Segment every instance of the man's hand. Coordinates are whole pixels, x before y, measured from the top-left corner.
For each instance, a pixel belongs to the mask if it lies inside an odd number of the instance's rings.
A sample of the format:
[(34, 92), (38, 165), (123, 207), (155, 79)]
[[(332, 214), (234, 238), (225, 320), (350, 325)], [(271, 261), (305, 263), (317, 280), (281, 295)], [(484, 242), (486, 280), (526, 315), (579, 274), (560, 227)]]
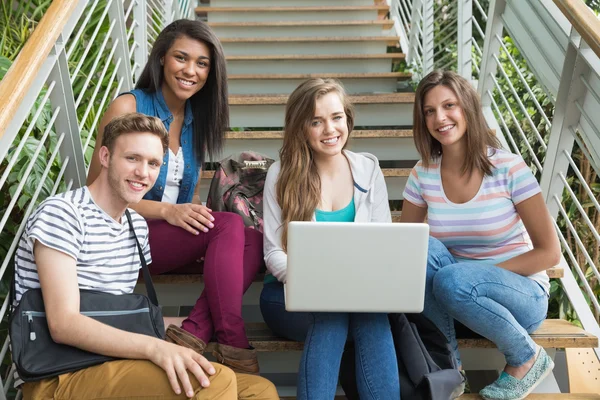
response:
[(188, 371), (195, 376), (202, 387), (208, 387), (210, 382), (206, 374), (213, 375), (215, 370), (211, 363), (200, 354), (190, 349), (164, 341), (156, 340), (154, 348), (150, 351), (149, 360), (163, 369), (166, 373), (170, 383), (175, 393), (180, 395), (181, 391), (180, 381), (186, 395), (191, 398), (194, 394), (194, 390), (189, 380)]
[(214, 227), (213, 222), (214, 218), (211, 214), (212, 210), (202, 205), (187, 203), (183, 204), (170, 204), (165, 213), (165, 217), (164, 219), (172, 225), (178, 226), (195, 235), (199, 234), (199, 231), (208, 232), (209, 229)]

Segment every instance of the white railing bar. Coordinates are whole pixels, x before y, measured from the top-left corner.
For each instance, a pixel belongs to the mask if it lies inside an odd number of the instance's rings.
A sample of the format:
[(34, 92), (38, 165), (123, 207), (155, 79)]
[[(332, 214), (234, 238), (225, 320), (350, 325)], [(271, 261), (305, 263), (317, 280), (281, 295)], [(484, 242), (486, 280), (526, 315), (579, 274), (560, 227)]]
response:
[[(52, 196), (55, 195), (58, 190), (59, 187), (70, 160), (71, 159), (67, 156), (63, 161), (63, 165), (60, 170), (58, 174), (54, 185), (50, 195)], [(70, 188), (70, 184), (68, 187)]]
[(134, 33), (135, 29), (138, 25), (137, 21), (134, 20), (132, 23), (130, 28), (128, 32), (127, 33), (127, 41), (129, 42), (130, 38), (131, 40), (131, 35)]
[(70, 78), (71, 84), (75, 81), (79, 72), (85, 61), (87, 55), (95, 43), (96, 36), (97, 36), (104, 21), (108, 14), (108, 12), (113, 0), (109, 0), (104, 11), (103, 12), (95, 29), (91, 37), (89, 42), (84, 51), (75, 69)]
[(583, 75), (579, 75), (581, 76), (579, 77), (581, 81), (587, 89), (588, 91), (596, 101), (596, 102), (600, 104), (600, 97), (595, 91), (589, 84)]
[(502, 64), (495, 53), (493, 57), (501, 73), (505, 79), (508, 84), (512, 94), (517, 103), (521, 109), (534, 132), (539, 143), (542, 147), (545, 152), (547, 150), (547, 146), (540, 134), (535, 124), (532, 120), (526, 108), (522, 102), (515, 89)]
[(408, 32), (408, 25), (410, 22), (410, 16), (412, 16), (412, 8), (409, 9), (407, 4), (405, 9), (404, 4), (405, 6), (404, 2), (400, 1), (399, 3), (401, 8), (403, 12), (405, 12), (408, 17), (406, 17), (406, 24), (405, 28)]
[(134, 50), (139, 46), (139, 43), (135, 41), (134, 41), (130, 50), (130, 54), (133, 54)]
[(4, 228), (6, 223), (13, 209), (19, 198), (19, 196), (29, 176), (46, 141), (53, 127), (53, 125), (60, 111), (60, 107), (57, 107), (49, 121), (41, 139), (40, 139), (35, 151), (24, 173), (22, 178), (17, 187), (10, 202), (7, 207), (3, 216), (0, 222), (0, 233)]
[[(86, 141), (84, 149), (88, 147), (99, 120), (103, 113), (99, 112), (99, 111), (103, 110), (105, 104), (108, 98), (108, 94), (110, 91), (110, 86), (112, 86), (113, 78), (111, 78), (111, 82), (102, 99), (97, 111), (89, 132), (90, 132)], [(111, 101), (115, 99), (120, 92), (123, 82), (123, 78), (121, 78), (117, 86), (114, 91)]]
[(15, 400), (22, 400), (22, 398), (23, 394), (21, 389), (19, 389), (16, 396)]
[[(441, 12), (445, 12), (447, 16), (446, 21), (450, 20), (452, 18), (456, 19), (457, 18), (458, 8), (456, 7), (448, 6), (445, 11), (443, 6), (437, 8), (434, 13), (435, 18), (435, 14), (439, 14)], [(456, 6), (456, 2), (452, 5)], [(444, 23), (446, 23), (445, 20)]]
[(473, 26), (475, 26), (476, 29), (480, 35), (482, 39), (485, 39), (485, 34), (481, 28), (477, 21), (474, 17), (471, 18)]
[(89, 20), (90, 20), (97, 5), (100, 0), (95, 0), (89, 9), (87, 14), (76, 35), (71, 43), (70, 47), (66, 53), (67, 59), (69, 59), (75, 49), (78, 42), (81, 36), (88, 25)]
[(399, 2), (397, 9), (399, 17), (400, 17), (401, 23), (404, 30), (407, 31), (408, 24), (410, 20), (405, 14), (405, 12), (402, 6), (400, 5), (403, 3)]
[(151, 30), (154, 35), (155, 38), (158, 34), (158, 33), (151, 24), (148, 24), (148, 28)]
[(473, 38), (472, 36), (471, 41), (477, 52), (480, 57), (483, 55), (482, 51), (474, 37)]
[[(131, 13), (133, 9), (133, 8), (137, 2), (135, 1), (131, 1), (128, 8), (125, 13), (124, 17), (124, 21), (127, 22)], [(137, 21), (133, 20), (132, 23), (134, 23)]]
[[(566, 149), (562, 151), (568, 160), (571, 167), (579, 179), (586, 192), (597, 210), (600, 212), (600, 204), (591, 190), (574, 161), (568, 151)], [(590, 161), (589, 157), (587, 161)]]
[(0, 308), (0, 320), (4, 319), (5, 314), (7, 310), (8, 309), (10, 296), (6, 296)]
[(497, 116), (496, 120), (500, 121), (505, 133), (505, 136), (513, 147), (513, 151), (520, 155), (522, 157), (520, 150), (513, 138), (511, 133), (504, 119), (497, 103), (491, 93), (488, 89), (487, 93), (496, 112)]
[(457, 60), (453, 59), (451, 60), (447, 63), (443, 65), (440, 69), (445, 70)]
[[(581, 269), (581, 267), (576, 260), (574, 255), (562, 233), (558, 227), (556, 223), (554, 223), (558, 236), (563, 248), (568, 254), (569, 258), (572, 263), (577, 274), (582, 282), (584, 286), (584, 290), (588, 296), (595, 300), (595, 296), (589, 284), (585, 275)], [(600, 306), (596, 299), (594, 306), (596, 312), (600, 312)], [(582, 291), (580, 287), (577, 288), (580, 292)], [(565, 218), (564, 215), (560, 214)]]
[[(598, 279), (599, 274), (585, 247), (581, 241), (564, 208), (561, 201), (559, 200), (557, 195), (554, 195), (553, 198), (557, 204), (560, 210), (561, 214), (565, 221), (575, 240), (578, 246), (582, 251), (584, 256)], [(600, 312), (600, 305), (598, 302), (598, 300), (591, 289), (583, 271), (579, 271), (581, 272), (580, 277), (583, 281), (584, 285), (588, 291), (589, 296), (594, 303), (596, 309)], [(565, 246), (565, 248), (572, 259), (571, 261), (580, 269), (582, 268), (577, 262), (573, 254), (572, 255), (572, 250), (569, 246)], [(562, 236), (562, 234), (558, 236)]]
[[(100, 107), (99, 105), (98, 110), (102, 110), (106, 101), (109, 92), (112, 85), (115, 80), (118, 68), (122, 60), (119, 59), (113, 71), (106, 89), (103, 96), (101, 100)], [(93, 131), (94, 130), (90, 129), (90, 133), (83, 148), (84, 155), (93, 135)], [(101, 113), (96, 113), (96, 118), (94, 121), (94, 126), (96, 122)], [(94, 99), (95, 95), (98, 93), (94, 93)]]
[[(527, 37), (531, 38), (535, 38), (536, 36), (531, 30), (528, 21), (524, 21), (521, 14), (513, 11), (523, 28), (527, 33)], [(556, 77), (560, 77), (562, 71), (559, 70), (557, 71), (554, 65), (548, 57), (546, 51), (540, 51), (539, 54), (541, 54), (547, 64), (552, 70)], [(549, 35), (553, 40), (556, 47), (554, 48), (562, 48), (562, 45), (552, 33), (550, 29), (550, 33)], [(504, 15), (501, 17), (505, 26), (510, 26), (510, 24), (507, 24)], [(511, 8), (512, 2), (506, 2), (507, 7)]]
[(446, 42), (452, 35), (455, 38), (451, 40), (450, 39), (449, 44), (457, 43), (457, 37), (456, 37), (458, 30), (456, 23), (456, 21), (454, 21), (454, 25), (452, 30), (445, 36), (441, 39), (437, 40), (438, 45), (446, 43)]
[[(439, 52), (434, 55), (434, 62), (439, 64), (444, 60), (448, 58), (448, 56), (452, 56), (453, 54), (452, 52), (448, 52), (443, 55), (443, 56), (436, 60), (435, 57), (441, 53)], [(443, 49), (443, 51), (446, 51), (446, 49)], [(457, 61), (455, 60), (450, 60), (453, 61)]]
[[(437, 33), (437, 37), (439, 37), (443, 34), (449, 29), (457, 30), (457, 26), (456, 21), (457, 23), (457, 18), (456, 16), (450, 21), (449, 21), (447, 25)], [(443, 40), (438, 40), (438, 42), (443, 42)]]
[[(116, 44), (114, 47), (113, 45), (109, 54), (106, 58), (107, 62), (105, 64), (101, 74), (98, 80), (99, 83), (95, 87), (91, 97), (90, 97), (88, 106), (79, 124), (79, 131), (81, 131), (94, 104), (97, 94), (102, 86), (101, 83), (103, 82), (109, 66), (111, 65), (111, 60), (117, 47)], [(120, 58), (115, 65), (114, 71), (117, 71), (120, 64)], [(83, 149), (85, 154), (85, 147), (84, 149)]]
[(591, 156), (591, 155), (586, 148), (586, 144), (582, 142), (579, 136), (573, 127), (569, 127), (569, 128), (574, 138), (580, 149), (583, 153), (594, 170), (599, 177), (600, 175), (600, 170)]
[(156, 9), (160, 8), (162, 11), (161, 16), (165, 14), (165, 9), (163, 5), (159, 3), (158, 3), (154, 0), (148, 0), (148, 5), (151, 6), (153, 6), (155, 10)]
[(483, 9), (478, 0), (473, 0), (474, 3), (477, 8), (481, 14), (481, 15), (486, 23), (488, 19), (488, 17), (486, 13)]
[(16, 368), (15, 364), (13, 362), (12, 364), (5, 382), (4, 392), (5, 396), (13, 385), (14, 375)]
[[(99, 51), (89, 72), (87, 73), (87, 77), (82, 88), (81, 92), (75, 102), (75, 108), (77, 108), (82, 100), (86, 94), (88, 86), (92, 79), (98, 66), (100, 59), (104, 52), (109, 39), (116, 22), (113, 20), (105, 37), (103, 42), (100, 47)], [(101, 81), (97, 83), (101, 85)], [(115, 47), (117, 47), (115, 43)]]
[(576, 106), (579, 110), (581, 114), (588, 123), (595, 134), (596, 136), (600, 137), (600, 131), (596, 127), (594, 123), (578, 100), (576, 100), (575, 103)]
[(0, 352), (0, 361), (2, 361), (5, 359), (7, 352), (9, 348), (9, 340), (10, 336), (8, 334), (5, 339), (4, 343)]
[(496, 38), (507, 56), (519, 78), (524, 85), (529, 94), (541, 115), (544, 119), (549, 129), (550, 129), (552, 125), (549, 119), (546, 115), (538, 101), (536, 97), (533, 93), (529, 85), (522, 74), (514, 59), (511, 55), (508, 49), (500, 36), (496, 35)]
[(600, 280), (600, 274), (598, 270), (590, 256), (584, 244), (581, 240), (576, 230), (569, 219), (566, 219), (565, 223), (566, 222), (577, 244), (577, 246), (582, 252), (584, 257), (591, 268), (597, 280)]
[(48, 87), (46, 93), (39, 104), (40, 104), (33, 117), (31, 122), (20, 141), (18, 146), (14, 151), (13, 156), (6, 167), (5, 171), (0, 179), (0, 190), (1, 190), (18, 158), (18, 157), (26, 143), (35, 125), (47, 102), (49, 97), (54, 89), (56, 82), (52, 81)]
[(519, 133), (524, 144), (526, 144), (529, 153), (540, 172), (542, 172), (543, 168), (540, 163), (528, 140), (521, 127), (519, 122), (514, 114), (514, 113), (501, 88), (496, 78), (490, 74), (491, 78), (495, 85), (497, 90), (505, 105)]
[[(424, 50), (423, 52), (423, 47), (421, 43), (421, 41), (417, 41), (417, 49), (419, 50), (418, 54), (423, 54)], [(422, 38), (422, 35), (421, 36)]]
[(472, 64), (475, 69), (476, 69), (478, 75), (479, 73), (480, 75), (480, 68), (475, 64), (477, 63), (474, 63)]
[(132, 74), (131, 78), (133, 81), (135, 77), (135, 73), (139, 67), (139, 64), (138, 63), (134, 63), (134, 64), (132, 68)]
[[(22, 221), (8, 250), (7, 255), (0, 268), (0, 280), (4, 278), (4, 274), (7, 268), (13, 253), (16, 248), (27, 223), (28, 218), (33, 211), (36, 205), (36, 203), (44, 183), (52, 167), (54, 161), (59, 153), (60, 147), (66, 134), (63, 133), (58, 139), (54, 150), (48, 161), (47, 166), (44, 171), (40, 180), (41, 184), (36, 189), (24, 214)], [(61, 168), (66, 170), (66, 164)], [(4, 357), (0, 357), (1, 361)]]
[[(575, 194), (568, 183), (566, 178), (562, 172), (559, 172), (558, 175), (563, 182), (568, 192), (585, 221), (599, 245), (600, 245), (600, 236), (596, 230), (593, 224), (589, 218), (586, 212), (581, 205), (580, 201)], [(600, 208), (596, 210), (600, 213)]]

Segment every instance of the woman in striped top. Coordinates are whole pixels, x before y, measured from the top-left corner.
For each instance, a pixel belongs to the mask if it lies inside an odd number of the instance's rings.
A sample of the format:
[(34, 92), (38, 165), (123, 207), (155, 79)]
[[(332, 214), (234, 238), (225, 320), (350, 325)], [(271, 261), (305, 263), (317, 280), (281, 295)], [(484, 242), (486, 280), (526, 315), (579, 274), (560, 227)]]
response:
[(506, 358), (506, 366), (499, 379), (479, 392), (486, 399), (522, 399), (553, 369), (553, 361), (534, 343), (529, 334), (540, 326), (546, 317), (549, 288), (548, 277), (545, 270), (559, 263), (560, 249), (553, 225), (536, 179), (521, 157), (502, 150), (499, 142), (486, 125), (478, 95), (467, 80), (455, 73), (447, 71), (433, 71), (421, 81), (416, 91), (414, 111), (414, 140), (421, 159), (413, 169), (405, 189), (402, 222), (423, 222), (427, 216), (431, 234), (429, 246), (425, 306), (424, 312), (446, 336), (460, 365), (460, 360), (454, 326), (454, 319), (495, 343)]

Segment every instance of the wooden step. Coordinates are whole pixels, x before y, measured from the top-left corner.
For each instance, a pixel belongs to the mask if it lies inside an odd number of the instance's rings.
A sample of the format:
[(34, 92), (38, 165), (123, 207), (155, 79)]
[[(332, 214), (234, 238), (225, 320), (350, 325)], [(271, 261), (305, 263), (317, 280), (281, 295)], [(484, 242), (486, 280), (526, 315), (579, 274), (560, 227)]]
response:
[[(382, 170), (384, 177), (408, 177), (411, 171), (411, 168), (382, 168)], [(201, 175), (203, 179), (212, 179), (214, 175), (215, 171), (209, 170), (203, 170)]]
[(344, 21), (340, 20), (328, 21), (287, 21), (265, 22), (261, 21), (257, 22), (208, 22), (208, 25), (212, 27), (238, 27), (242, 28), (263, 27), (297, 27), (320, 26), (361, 26), (378, 25), (385, 29), (391, 29), (393, 26), (393, 20), (384, 19), (382, 20), (354, 20)]
[[(531, 335), (532, 339), (539, 345), (545, 348), (589, 348), (598, 346), (598, 338), (588, 333), (582, 329), (564, 320), (553, 319), (545, 320), (540, 328)], [(303, 343), (288, 340), (274, 336), (265, 323), (248, 323), (246, 326), (246, 332), (252, 346), (261, 352), (301, 351), (303, 346)], [(492, 342), (486, 339), (458, 339), (459, 348), (493, 348), (496, 346)], [(215, 344), (211, 342), (208, 346), (210, 352), (214, 348)]]
[(196, 14), (223, 13), (247, 13), (251, 12), (258, 13), (299, 12), (344, 12), (367, 11), (377, 11), (378, 17), (383, 17), (387, 15), (389, 11), (389, 6), (385, 5), (370, 5), (368, 6), (315, 6), (293, 7), (221, 7), (199, 6), (195, 8)]
[[(181, 274), (173, 273), (174, 274), (153, 275), (153, 283), (158, 285), (165, 284), (198, 284), (203, 283), (203, 275), (199, 273), (185, 273)], [(551, 279), (562, 278), (564, 275), (564, 270), (560, 267), (547, 269), (547, 274)], [(392, 211), (392, 222), (400, 222), (400, 211)], [(262, 282), (264, 278), (264, 274), (257, 274), (257, 275), (253, 282)], [(144, 282), (142, 276), (138, 280), (138, 284), (143, 284)]]
[(350, 36), (345, 36), (313, 37), (307, 36), (305, 37), (226, 37), (220, 38), (220, 42), (225, 45), (229, 43), (245, 44), (258, 43), (300, 43), (304, 42), (313, 43), (336, 42), (334, 43), (347, 42), (383, 42), (389, 46), (396, 46), (398, 43), (400, 38), (397, 36), (358, 36), (354, 37)]
[[(600, 400), (600, 394), (584, 394), (562, 393), (551, 393), (545, 394), (531, 394), (526, 397), (526, 400)], [(482, 398), (477, 394), (464, 394), (457, 399), (461, 400), (481, 400)]]
[[(351, 103), (356, 104), (414, 104), (414, 93), (382, 93), (380, 94), (358, 94), (348, 96)], [(286, 105), (289, 96), (285, 94), (280, 95), (233, 95), (229, 96), (229, 105)]]
[(290, 80), (297, 79), (304, 80), (312, 78), (324, 78), (347, 79), (355, 79), (394, 78), (404, 80), (411, 78), (412, 74), (400, 72), (388, 72), (384, 73), (317, 73), (295, 74), (232, 74), (228, 75), (228, 80)]
[(399, 60), (405, 59), (405, 53), (381, 53), (379, 54), (323, 54), (301, 55), (294, 54), (286, 55), (232, 55), (226, 56), (226, 61), (278, 61), (293, 60), (297, 61), (310, 60), (351, 60), (355, 59), (366, 60), (382, 59)]
[[(351, 134), (351, 139), (391, 138), (412, 138), (412, 130), (406, 129), (387, 130), (383, 129), (381, 130), (354, 130)], [(246, 140), (250, 139), (255, 140), (264, 140), (283, 139), (283, 131), (227, 131), (224, 137), (228, 140)]]

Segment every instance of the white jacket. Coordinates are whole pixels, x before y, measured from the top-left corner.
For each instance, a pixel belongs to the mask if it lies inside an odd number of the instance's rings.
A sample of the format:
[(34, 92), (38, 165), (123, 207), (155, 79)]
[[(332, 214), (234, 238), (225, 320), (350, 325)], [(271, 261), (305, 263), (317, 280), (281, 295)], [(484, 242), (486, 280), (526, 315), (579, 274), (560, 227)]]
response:
[[(355, 222), (391, 222), (391, 215), (388, 200), (387, 187), (377, 158), (370, 153), (354, 153), (350, 151), (344, 150), (344, 154), (349, 162), (354, 182)], [(264, 257), (268, 271), (272, 273), (280, 282), (286, 283), (287, 261), (287, 255), (282, 247), (281, 234), (281, 210), (278, 203), (275, 187), (281, 166), (278, 160), (269, 169), (265, 183), (263, 197), (264, 237)], [(314, 213), (311, 221), (315, 221)]]

